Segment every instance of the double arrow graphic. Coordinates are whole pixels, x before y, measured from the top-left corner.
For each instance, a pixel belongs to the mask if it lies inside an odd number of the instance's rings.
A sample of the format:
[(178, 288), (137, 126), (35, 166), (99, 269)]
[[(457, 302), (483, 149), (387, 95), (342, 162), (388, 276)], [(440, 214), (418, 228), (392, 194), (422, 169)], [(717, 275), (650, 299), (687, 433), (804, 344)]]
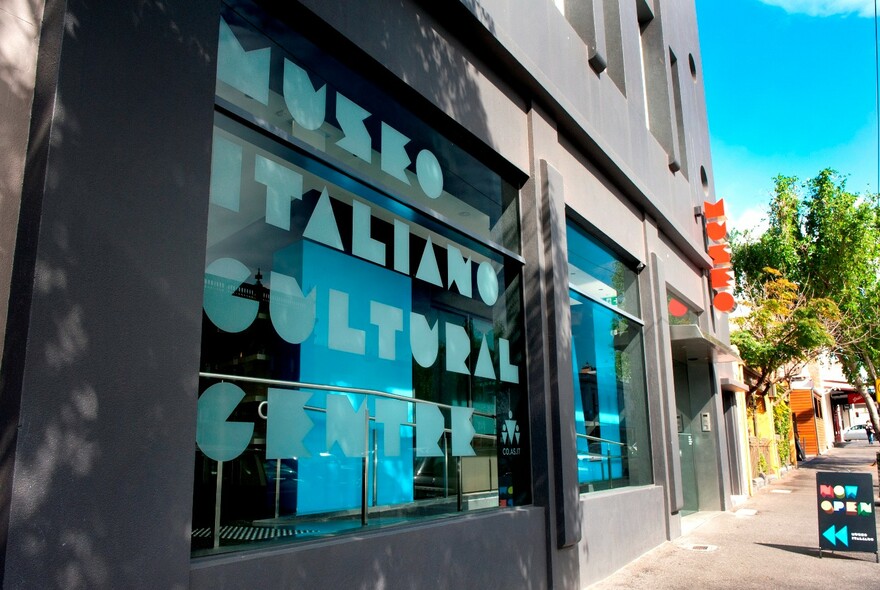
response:
[(844, 546), (848, 546), (848, 526), (843, 526), (839, 531), (835, 531), (835, 527), (834, 525), (833, 525), (821, 534), (833, 545), (836, 546), (838, 539)]

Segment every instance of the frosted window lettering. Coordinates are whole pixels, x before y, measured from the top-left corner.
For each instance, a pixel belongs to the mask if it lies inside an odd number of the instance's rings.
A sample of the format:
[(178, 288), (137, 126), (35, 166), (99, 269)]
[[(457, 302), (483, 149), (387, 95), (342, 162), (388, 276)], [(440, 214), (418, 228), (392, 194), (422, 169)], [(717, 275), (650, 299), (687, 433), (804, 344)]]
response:
[(265, 105), (269, 104), (269, 84), (271, 49), (267, 48), (258, 49), (253, 51), (245, 51), (235, 35), (225, 21), (221, 18), (218, 54), (218, 78)]
[(290, 220), (291, 200), (297, 200), (302, 198), (302, 176), (290, 169), (264, 157), (257, 155), (256, 159), (255, 180), (260, 183), (266, 185), (266, 222), (286, 230), (290, 229)]
[(304, 237), (323, 243), (339, 250), (343, 249), (341, 238), (339, 233), (327, 190), (324, 188), (314, 211), (304, 232)]
[(219, 136), (215, 136), (213, 141), (212, 154), (212, 172), (210, 186), (210, 201), (232, 211), (239, 211), (241, 177), (242, 159), (242, 149), (240, 145)]
[(244, 331), (253, 321), (257, 315), (259, 306), (258, 302), (234, 296), (235, 291), (251, 276), (250, 270), (245, 265), (238, 261), (230, 258), (221, 258), (208, 265), (205, 272), (204, 307), (206, 314), (217, 327), (225, 331), (234, 333)]
[[(245, 392), (236, 385), (224, 382), (213, 385), (200, 396), (198, 409), (197, 442), (204, 455), (218, 461), (228, 461), (237, 457), (247, 449), (254, 431), (254, 423), (230, 421), (228, 417), (245, 396)], [(281, 459), (291, 457), (307, 458), (313, 456), (312, 449), (304, 441), (315, 425), (306, 412), (306, 406), (313, 394), (296, 391), (268, 388), (266, 459)], [(368, 406), (364, 400), (355, 408), (348, 396), (339, 394), (326, 394), (326, 438), (321, 453), (330, 452), (337, 443), (343, 457), (362, 457), (365, 452), (364, 440)], [(394, 457), (400, 455), (401, 426), (409, 420), (407, 402), (384, 399), (377, 399), (374, 420), (384, 425), (385, 456)], [(444, 430), (444, 418), (439, 409), (431, 405), (416, 405), (416, 456), (443, 456), (437, 443)], [(471, 456), (475, 454), (471, 443), (476, 433), (472, 423), (473, 408), (456, 407), (451, 409), (452, 454), (458, 456)]]
[(229, 528), (296, 527), (297, 538), (323, 529), (318, 523), (338, 520), (344, 530), (394, 513), (409, 518), (529, 502), (528, 465), (518, 459), (526, 441), (500, 438), (502, 416), (527, 424), (519, 375), (522, 356), (521, 265), (504, 248), (520, 249), (514, 185), (394, 100), (381, 87), (340, 63), (292, 28), (276, 27), (271, 39), (258, 29), (261, 25), (224, 6), (219, 38), (215, 119), (209, 199), (193, 505), (193, 555), (251, 541), (223, 537)]
[[(221, 19), (220, 47), (218, 57), (218, 79), (265, 105), (269, 104), (270, 55), (271, 48), (245, 51), (226, 22)], [(283, 62), (282, 90), (284, 103), (293, 120), (294, 124), (311, 131), (319, 130), (325, 122), (329, 90), (326, 84), (316, 88), (305, 69), (285, 58)], [(338, 91), (335, 95), (336, 107), (335, 113), (343, 136), (334, 143), (367, 163), (372, 163), (372, 139), (364, 123), (371, 113)], [(411, 139), (383, 121), (380, 127), (380, 167), (383, 172), (407, 185), (412, 184), (406, 169), (413, 163), (406, 150)], [(415, 175), (419, 186), (428, 198), (436, 199), (444, 193), (443, 171), (437, 158), (430, 150), (423, 149), (417, 154)]]
[(337, 94), (337, 107), (336, 114), (344, 136), (336, 142), (338, 146), (348, 151), (368, 163), (372, 161), (371, 139), (364, 122), (371, 114), (341, 94)]
[(198, 414), (196, 440), (205, 455), (217, 461), (226, 461), (236, 458), (247, 448), (253, 434), (253, 424), (227, 421), (228, 417), (245, 396), (245, 392), (232, 383), (216, 383), (203, 392), (198, 401)]
[(312, 85), (307, 72), (285, 58), (284, 65), (283, 93), (288, 110), (298, 124), (310, 130), (316, 130), (323, 124), (325, 116), (326, 92), (326, 85), (317, 90)]

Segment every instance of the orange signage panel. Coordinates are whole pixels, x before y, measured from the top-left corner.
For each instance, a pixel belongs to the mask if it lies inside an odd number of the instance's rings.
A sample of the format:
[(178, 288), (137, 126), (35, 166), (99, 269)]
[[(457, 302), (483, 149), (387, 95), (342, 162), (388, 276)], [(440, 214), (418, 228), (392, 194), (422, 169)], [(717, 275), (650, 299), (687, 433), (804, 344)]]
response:
[(707, 238), (715, 244), (709, 244), (708, 253), (713, 261), (713, 268), (710, 272), (710, 285), (715, 294), (713, 300), (713, 305), (718, 311), (729, 313), (735, 309), (736, 303), (732, 293), (734, 275), (730, 269), (731, 257), (731, 252), (726, 240), (727, 232), (726, 215), (723, 198), (714, 203), (704, 202), (703, 209), (706, 222), (705, 230)]

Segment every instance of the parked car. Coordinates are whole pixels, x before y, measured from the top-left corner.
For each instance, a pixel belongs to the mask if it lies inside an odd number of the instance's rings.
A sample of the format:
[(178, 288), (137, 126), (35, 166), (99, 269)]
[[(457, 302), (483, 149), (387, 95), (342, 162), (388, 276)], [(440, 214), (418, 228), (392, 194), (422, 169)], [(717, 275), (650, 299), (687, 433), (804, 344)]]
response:
[(844, 441), (861, 440), (867, 440), (867, 433), (865, 427), (867, 426), (864, 424), (858, 424), (846, 429), (843, 434)]

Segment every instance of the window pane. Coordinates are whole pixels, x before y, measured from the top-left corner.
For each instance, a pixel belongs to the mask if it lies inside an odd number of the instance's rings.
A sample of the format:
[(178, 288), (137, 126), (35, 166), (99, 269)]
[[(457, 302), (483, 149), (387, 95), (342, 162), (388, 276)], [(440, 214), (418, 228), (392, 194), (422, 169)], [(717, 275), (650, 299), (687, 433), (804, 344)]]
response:
[(576, 432), (578, 436), (578, 476), (584, 492), (628, 485), (640, 485), (652, 483), (641, 326), (572, 291), (572, 354), (573, 358)]
[(569, 282), (572, 289), (586, 296), (620, 309), (636, 317), (640, 317), (638, 285), (636, 272), (621, 261), (609, 250), (570, 224), (567, 231), (569, 271)]
[[(520, 249), (517, 191), (492, 170), (422, 120), (370, 80), (338, 62), (300, 34), (254, 10), (246, 15), (228, 10), (221, 22), (217, 96), (261, 121), (271, 132), (306, 143), (360, 178), (391, 192), (396, 198), (429, 211), (462, 230), (518, 253)], [(271, 31), (271, 36), (255, 30), (254, 22)]]
[(636, 273), (574, 225), (569, 224), (567, 233), (570, 263), (571, 346), (574, 387), (575, 426), (578, 444), (578, 478), (583, 492), (632, 485), (644, 485), (652, 482), (644, 360), (643, 330), (640, 323), (611, 309), (608, 305), (634, 311), (638, 309)]
[(471, 510), (529, 503), (531, 490), (522, 325), (521, 264), (509, 254), (519, 251), (518, 192), (509, 182), (406, 109), (383, 88), (335, 60), (312, 42), (251, 4), (235, 3), (235, 9), (224, 6), (220, 29), (206, 258), (192, 544), (194, 555), (234, 550), (256, 543), (284, 542)]
[(671, 325), (695, 325), (699, 323), (699, 317), (695, 310), (685, 303), (679, 298), (667, 292), (667, 300), (668, 320)]
[(339, 533), (369, 524), (380, 525), (473, 509), (524, 504), (530, 500), (525, 405), (520, 386), (523, 370), (520, 266), (470, 237), (462, 235), (266, 135), (217, 114), (207, 244), (192, 550), (199, 555), (257, 542), (285, 541)]

